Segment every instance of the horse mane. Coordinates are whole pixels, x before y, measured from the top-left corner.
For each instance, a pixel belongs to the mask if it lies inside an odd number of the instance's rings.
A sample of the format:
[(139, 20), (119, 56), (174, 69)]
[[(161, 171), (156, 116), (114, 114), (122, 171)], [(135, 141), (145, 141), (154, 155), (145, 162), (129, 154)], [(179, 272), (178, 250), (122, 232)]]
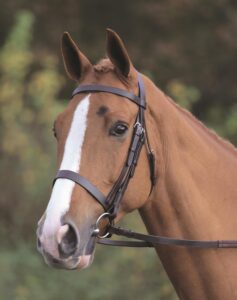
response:
[(214, 130), (207, 127), (190, 112), (187, 110), (183, 108), (171, 99), (170, 97), (166, 96), (167, 100), (174, 106), (183, 114), (190, 120), (196, 124), (197, 126), (203, 130), (217, 142), (233, 153), (235, 155), (237, 155), (237, 149), (232, 143), (225, 139), (219, 136)]
[(111, 61), (107, 58), (104, 58), (100, 60), (97, 64), (93, 66), (95, 72), (100, 73), (106, 73), (112, 71), (114, 71), (114, 66)]

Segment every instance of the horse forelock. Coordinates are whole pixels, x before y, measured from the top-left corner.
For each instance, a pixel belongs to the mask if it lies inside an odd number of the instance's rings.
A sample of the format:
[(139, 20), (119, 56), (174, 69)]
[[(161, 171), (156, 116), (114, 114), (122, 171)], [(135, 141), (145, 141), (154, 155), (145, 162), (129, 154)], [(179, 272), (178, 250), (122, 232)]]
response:
[(95, 72), (100, 73), (107, 73), (111, 71), (114, 71), (115, 69), (114, 65), (112, 63), (108, 58), (104, 58), (100, 60), (97, 64), (93, 66)]

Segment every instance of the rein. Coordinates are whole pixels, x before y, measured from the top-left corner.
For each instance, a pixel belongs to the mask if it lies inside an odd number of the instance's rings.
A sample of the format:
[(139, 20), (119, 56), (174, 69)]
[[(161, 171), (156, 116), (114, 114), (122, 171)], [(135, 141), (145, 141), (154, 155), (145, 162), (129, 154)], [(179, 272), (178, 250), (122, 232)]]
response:
[[(72, 97), (80, 93), (85, 93), (104, 92), (114, 94), (127, 99), (138, 105), (138, 113), (133, 128), (133, 134), (125, 163), (117, 180), (108, 195), (106, 196), (94, 185), (85, 178), (77, 173), (70, 170), (59, 170), (54, 178), (53, 185), (58, 178), (66, 178), (76, 183), (84, 188), (103, 208), (105, 212), (97, 219), (92, 235), (98, 238), (97, 243), (105, 245), (125, 247), (154, 247), (158, 245), (183, 246), (191, 248), (237, 248), (237, 240), (193, 240), (172, 238), (163, 236), (146, 235), (129, 230), (114, 226), (113, 222), (117, 214), (123, 196), (126, 190), (130, 180), (133, 177), (142, 147), (145, 143), (150, 171), (151, 193), (156, 181), (155, 170), (155, 157), (150, 145), (145, 122), (144, 110), (146, 109), (146, 101), (144, 84), (140, 73), (138, 73), (138, 96), (128, 91), (109, 86), (99, 85), (83, 85), (76, 88), (72, 93)], [(101, 220), (107, 218), (109, 223), (106, 229), (107, 231), (102, 237), (100, 233), (99, 225)], [(113, 235), (112, 234), (134, 239), (134, 241), (114, 240), (107, 239)]]

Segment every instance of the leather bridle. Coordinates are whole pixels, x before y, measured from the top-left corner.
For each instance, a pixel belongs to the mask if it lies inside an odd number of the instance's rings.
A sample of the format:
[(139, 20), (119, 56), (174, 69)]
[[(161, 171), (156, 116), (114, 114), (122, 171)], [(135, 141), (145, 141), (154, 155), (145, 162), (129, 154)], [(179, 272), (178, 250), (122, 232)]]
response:
[[(93, 93), (102, 92), (114, 94), (131, 101), (138, 106), (138, 111), (134, 125), (132, 138), (125, 163), (117, 180), (108, 195), (106, 196), (94, 185), (85, 178), (77, 173), (70, 170), (59, 170), (54, 179), (53, 183), (60, 178), (66, 178), (76, 183), (84, 188), (103, 208), (105, 212), (97, 219), (92, 235), (98, 238), (97, 243), (114, 246), (139, 247), (154, 247), (158, 245), (170, 245), (183, 246), (195, 248), (237, 248), (237, 240), (222, 240), (208, 241), (177, 239), (168, 237), (160, 236), (147, 235), (120, 228), (113, 225), (113, 221), (118, 213), (121, 201), (129, 183), (134, 174), (142, 147), (146, 144), (146, 150), (150, 169), (151, 193), (156, 181), (155, 166), (155, 157), (151, 148), (146, 128), (145, 117), (144, 112), (146, 108), (146, 101), (144, 84), (140, 73), (138, 73), (138, 96), (128, 91), (113, 87), (101, 85), (82, 85), (76, 88), (72, 93), (72, 97), (80, 93)], [(101, 237), (99, 228), (100, 222), (103, 218), (108, 218), (109, 223), (105, 234)], [(114, 234), (134, 239), (137, 241), (111, 240), (105, 237), (110, 237)]]

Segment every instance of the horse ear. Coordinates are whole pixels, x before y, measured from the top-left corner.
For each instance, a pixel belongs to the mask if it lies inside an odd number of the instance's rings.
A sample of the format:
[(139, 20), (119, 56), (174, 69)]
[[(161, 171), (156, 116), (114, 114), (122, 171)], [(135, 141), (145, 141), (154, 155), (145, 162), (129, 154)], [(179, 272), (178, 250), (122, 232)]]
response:
[(70, 78), (76, 81), (80, 81), (84, 76), (92, 67), (91, 63), (90, 62), (82, 52), (80, 51), (78, 47), (72, 39), (69, 33), (68, 32), (64, 32), (62, 38), (61, 45), (62, 53), (64, 64), (66, 71)]
[(106, 30), (107, 32), (107, 54), (109, 58), (118, 71), (124, 76), (127, 77), (134, 71), (134, 68), (128, 54), (123, 42), (119, 36), (116, 32), (112, 30), (107, 28)]

